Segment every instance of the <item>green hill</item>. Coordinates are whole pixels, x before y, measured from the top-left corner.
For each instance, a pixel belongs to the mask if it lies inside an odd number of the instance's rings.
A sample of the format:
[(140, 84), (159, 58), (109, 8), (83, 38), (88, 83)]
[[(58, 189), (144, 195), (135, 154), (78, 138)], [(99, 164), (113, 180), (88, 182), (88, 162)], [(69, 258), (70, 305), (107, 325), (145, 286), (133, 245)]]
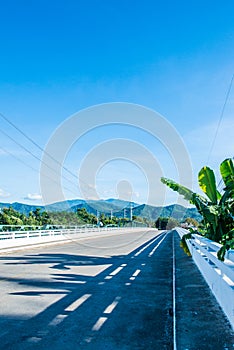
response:
[(75, 200), (71, 200), (54, 203), (46, 206), (30, 205), (16, 202), (11, 204), (9, 203), (0, 203), (0, 208), (7, 208), (11, 207), (21, 213), (28, 215), (30, 211), (34, 211), (36, 208), (40, 208), (43, 211), (53, 212), (68, 211), (74, 212), (80, 208), (85, 208), (90, 213), (96, 215), (98, 210), (99, 214), (103, 213), (109, 217), (112, 211), (112, 214), (117, 217), (122, 217), (125, 215), (126, 219), (130, 217), (130, 205), (133, 207), (132, 212), (133, 215), (145, 218), (151, 221), (155, 221), (159, 216), (164, 217), (172, 217), (179, 220), (179, 221), (185, 219), (186, 217), (190, 217), (200, 221), (201, 217), (196, 208), (186, 208), (182, 206), (177, 204), (161, 207), (157, 207), (145, 204), (140, 205), (136, 203), (130, 203), (127, 201), (117, 199), (113, 199), (92, 201), (85, 201), (81, 199), (77, 199)]

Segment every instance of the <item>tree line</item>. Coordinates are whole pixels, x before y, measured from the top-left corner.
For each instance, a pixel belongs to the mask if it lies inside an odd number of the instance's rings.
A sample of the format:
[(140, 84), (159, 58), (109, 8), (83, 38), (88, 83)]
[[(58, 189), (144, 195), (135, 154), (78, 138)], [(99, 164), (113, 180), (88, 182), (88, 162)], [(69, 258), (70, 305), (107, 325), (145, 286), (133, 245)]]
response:
[[(118, 218), (114, 216), (112, 217), (106, 215), (102, 213), (97, 217), (93, 214), (87, 212), (86, 208), (80, 208), (75, 212), (69, 212), (65, 211), (57, 212), (51, 212), (43, 211), (39, 208), (33, 211), (30, 211), (28, 215), (19, 212), (11, 207), (1, 209), (0, 216), (0, 225), (28, 226), (34, 227), (50, 225), (60, 225), (65, 226), (89, 224), (96, 225), (112, 225), (124, 226), (130, 222), (130, 220), (126, 218)], [(148, 226), (150, 225), (150, 223), (147, 219), (135, 216), (133, 216), (133, 220), (140, 222)], [(151, 227), (153, 225), (151, 222)]]
[[(107, 225), (125, 226), (130, 223), (130, 220), (126, 218), (118, 218), (114, 216), (111, 217), (101, 213), (98, 218), (94, 214), (88, 213), (85, 208), (80, 208), (75, 212), (69, 212), (65, 211), (57, 212), (49, 212), (43, 211), (39, 208), (33, 211), (30, 211), (28, 215), (21, 213), (17, 211), (11, 207), (1, 209), (0, 216), (0, 225), (29, 226), (34, 227), (50, 225), (75, 226), (87, 224), (98, 225), (108, 226)], [(142, 217), (133, 216), (133, 221), (140, 223), (146, 226), (153, 227), (164, 230), (168, 229), (168, 230), (180, 225), (179, 221), (173, 218), (165, 217), (161, 217), (157, 218), (154, 222)], [(187, 218), (185, 221), (190, 225), (197, 226), (198, 224), (195, 219)]]

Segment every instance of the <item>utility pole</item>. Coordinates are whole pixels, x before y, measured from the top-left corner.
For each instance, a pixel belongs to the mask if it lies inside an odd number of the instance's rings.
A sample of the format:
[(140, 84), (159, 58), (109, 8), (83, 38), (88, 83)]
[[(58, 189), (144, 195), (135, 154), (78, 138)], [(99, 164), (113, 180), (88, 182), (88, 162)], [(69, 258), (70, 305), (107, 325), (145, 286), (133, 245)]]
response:
[(113, 218), (113, 210), (111, 208), (111, 221)]
[(99, 211), (97, 209), (97, 215), (96, 213), (97, 219), (97, 225), (99, 221)]
[(126, 217), (126, 209), (124, 207), (123, 212), (123, 216), (125, 220)]

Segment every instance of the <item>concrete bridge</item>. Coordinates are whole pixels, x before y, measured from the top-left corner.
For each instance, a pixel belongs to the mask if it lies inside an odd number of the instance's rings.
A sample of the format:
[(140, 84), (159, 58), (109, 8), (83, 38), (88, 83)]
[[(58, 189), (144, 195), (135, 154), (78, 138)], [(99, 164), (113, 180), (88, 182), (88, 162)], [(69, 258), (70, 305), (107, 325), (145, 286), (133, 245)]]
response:
[(100, 232), (79, 238), (72, 236), (67, 239), (41, 246), (19, 247), (15, 251), (2, 252), (0, 256), (1, 309), (0, 316), (0, 348), (5, 350), (44, 349), (56, 350), (61, 349), (115, 350), (146, 349), (177, 349), (216, 350), (233, 349), (234, 339), (231, 325), (216, 300), (207, 284), (191, 258), (187, 256), (179, 246), (179, 234), (175, 231), (165, 232), (144, 228)]

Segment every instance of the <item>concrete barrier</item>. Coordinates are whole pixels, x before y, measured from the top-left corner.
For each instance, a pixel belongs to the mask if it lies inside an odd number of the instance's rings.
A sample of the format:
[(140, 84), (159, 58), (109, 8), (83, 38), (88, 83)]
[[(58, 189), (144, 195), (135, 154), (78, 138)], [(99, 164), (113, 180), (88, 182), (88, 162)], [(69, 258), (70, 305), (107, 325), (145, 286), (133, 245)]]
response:
[[(193, 259), (206, 281), (221, 307), (228, 318), (234, 330), (234, 251), (232, 250), (227, 252), (224, 262), (220, 261), (217, 257), (217, 253), (221, 246), (220, 244), (203, 237), (197, 234), (192, 234), (192, 238), (186, 240), (188, 247)], [(181, 239), (184, 234), (190, 233), (189, 231), (181, 228), (175, 228)]]

